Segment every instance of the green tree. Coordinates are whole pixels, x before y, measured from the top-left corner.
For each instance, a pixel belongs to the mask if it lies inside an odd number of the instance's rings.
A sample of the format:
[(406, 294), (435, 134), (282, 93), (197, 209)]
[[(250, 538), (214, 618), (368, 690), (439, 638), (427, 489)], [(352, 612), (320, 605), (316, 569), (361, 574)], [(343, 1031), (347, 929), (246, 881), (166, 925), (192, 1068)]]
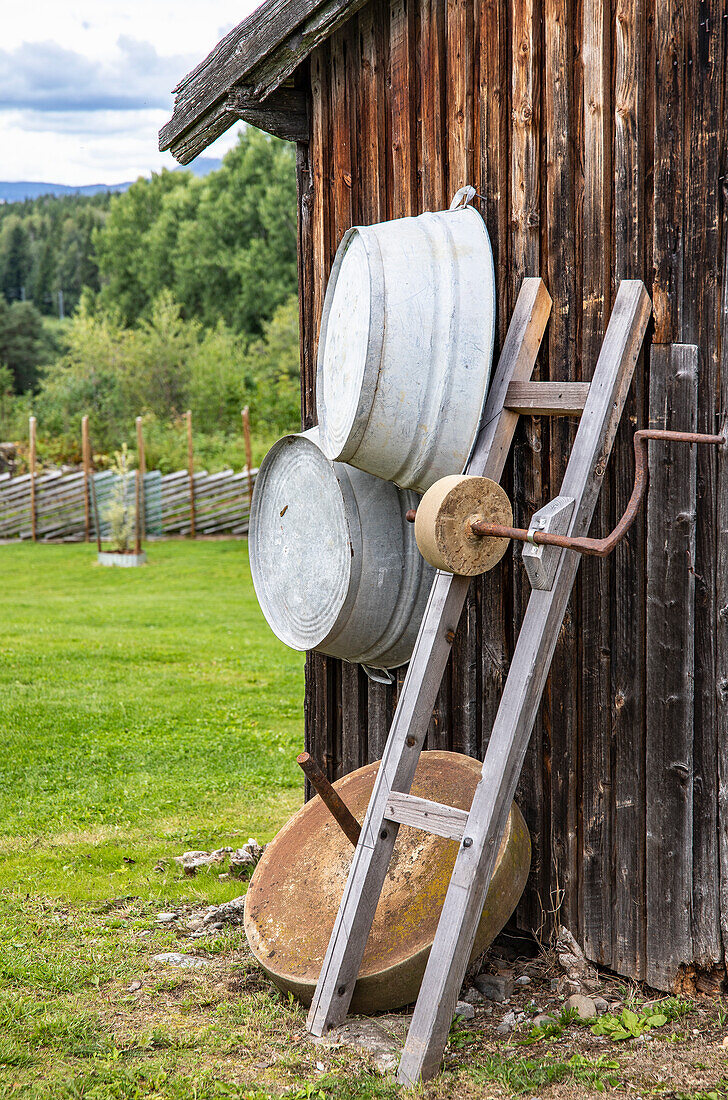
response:
[(237, 146), (226, 155), (220, 170), (198, 180), (187, 173), (167, 172), (136, 183), (124, 194), (114, 197), (106, 224), (94, 236), (102, 284), (100, 300), (104, 307), (118, 310), (125, 324), (133, 324), (149, 314), (161, 290), (168, 289), (181, 307), (182, 316), (213, 327), (220, 319), (237, 332), (259, 334), (278, 306), (297, 288), (295, 156), (291, 145), (249, 127), (241, 135)]
[(265, 326), (263, 336), (251, 344), (245, 359), (246, 374), (255, 381), (255, 393), (250, 402), (258, 422), (279, 434), (300, 430), (300, 369), (299, 346), (299, 318), (297, 297), (293, 295), (279, 307)]
[(190, 174), (164, 170), (148, 179), (139, 179), (125, 192), (113, 197), (108, 217), (103, 227), (96, 232), (93, 237), (102, 285), (100, 299), (102, 306), (118, 312), (125, 324), (134, 324), (151, 306), (152, 302), (165, 283), (156, 281), (155, 274), (148, 261), (149, 234), (161, 213), (165, 197), (171, 192), (189, 187), (192, 179)]
[(129, 335), (114, 318), (102, 313), (93, 315), (83, 304), (74, 316), (66, 333), (66, 346), (63, 353), (44, 373), (34, 405), (42, 429), (48, 436), (77, 436), (81, 416), (88, 413), (94, 446), (105, 452), (113, 451), (128, 434), (129, 426), (122, 385), (122, 378)]
[(153, 304), (150, 319), (141, 322), (137, 329), (126, 331), (120, 379), (124, 402), (130, 416), (150, 412), (161, 418), (174, 417), (183, 412), (187, 405), (191, 363), (197, 351), (201, 329), (197, 321), (184, 321), (180, 316), (180, 310), (168, 290), (163, 290)]
[(54, 353), (52, 343), (44, 330), (41, 316), (31, 302), (13, 302), (10, 306), (0, 297), (0, 363), (8, 367), (12, 373), (16, 393), (21, 393), (34, 388), (37, 382), (39, 367)]
[(31, 269), (30, 239), (27, 228), (19, 219), (14, 219), (6, 224), (1, 247), (3, 258), (1, 281), (2, 293), (7, 301), (22, 300), (25, 296)]
[(202, 180), (197, 218), (182, 225), (175, 257), (175, 295), (188, 312), (210, 325), (221, 319), (238, 332), (259, 333), (276, 308), (297, 288), (295, 160), (293, 146), (248, 127), (240, 137), (237, 145), (225, 157), (221, 169)]

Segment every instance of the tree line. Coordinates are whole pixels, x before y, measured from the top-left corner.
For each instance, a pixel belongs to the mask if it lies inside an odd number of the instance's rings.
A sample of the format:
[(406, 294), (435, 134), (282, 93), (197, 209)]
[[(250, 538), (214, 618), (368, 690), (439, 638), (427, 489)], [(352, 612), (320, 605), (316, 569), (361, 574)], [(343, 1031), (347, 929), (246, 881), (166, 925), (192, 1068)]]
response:
[[(0, 207), (0, 430), (4, 439), (20, 434), (25, 417), (32, 409), (58, 455), (71, 454), (81, 414), (90, 414), (95, 447), (111, 452), (127, 438), (136, 414), (148, 419), (148, 434), (164, 452), (164, 438), (176, 439), (175, 422), (187, 407), (194, 408), (197, 430), (217, 442), (223, 463), (226, 437), (239, 434), (240, 406), (250, 403), (257, 432), (269, 438), (298, 425), (298, 352), (295, 157), (292, 146), (247, 127), (218, 170), (202, 178), (180, 171), (163, 171), (117, 195), (49, 197)], [(62, 293), (64, 319), (58, 319), (59, 289)]]

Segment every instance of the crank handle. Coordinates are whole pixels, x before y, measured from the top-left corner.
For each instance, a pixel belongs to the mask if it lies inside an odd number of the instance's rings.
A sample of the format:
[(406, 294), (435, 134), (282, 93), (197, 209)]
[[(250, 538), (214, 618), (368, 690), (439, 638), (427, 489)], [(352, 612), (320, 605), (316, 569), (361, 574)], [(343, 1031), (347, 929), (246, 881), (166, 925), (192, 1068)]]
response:
[(634, 438), (635, 460), (635, 477), (633, 490), (624, 514), (610, 534), (601, 539), (573, 537), (535, 530), (526, 530), (486, 523), (476, 519), (469, 525), (473, 534), (482, 537), (508, 538), (537, 545), (551, 545), (598, 557), (606, 557), (625, 536), (633, 524), (648, 488), (647, 441), (652, 440), (680, 443), (722, 445), (726, 443), (726, 437), (715, 435), (654, 429), (642, 429), (635, 432)]

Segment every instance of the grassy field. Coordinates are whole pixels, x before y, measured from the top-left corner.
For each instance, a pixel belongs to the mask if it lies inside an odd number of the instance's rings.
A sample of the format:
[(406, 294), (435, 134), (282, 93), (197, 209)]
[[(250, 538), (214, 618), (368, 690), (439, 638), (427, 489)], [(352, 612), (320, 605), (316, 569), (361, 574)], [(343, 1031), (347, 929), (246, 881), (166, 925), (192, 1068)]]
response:
[[(301, 779), (294, 759), (302, 744), (303, 658), (277, 643), (261, 618), (250, 582), (245, 543), (153, 543), (147, 568), (136, 570), (101, 569), (91, 547), (1, 546), (4, 582), (0, 595), (0, 1097), (40, 1100), (260, 1100), (272, 1097), (325, 1100), (402, 1097), (405, 1091), (377, 1073), (368, 1057), (345, 1047), (314, 1047), (305, 1033), (303, 1009), (271, 986), (254, 963), (239, 927), (194, 940), (182, 922), (160, 925), (156, 914), (172, 907), (185, 914), (241, 894), (246, 884), (208, 868), (188, 879), (173, 858), (186, 850), (241, 845), (251, 835), (266, 842), (301, 803)], [(686, 1100), (717, 1100), (727, 1095), (724, 1006), (680, 1006), (649, 1047), (615, 1043), (567, 1020), (533, 1039), (527, 1019), (548, 1001), (552, 973), (544, 964), (542, 978), (519, 993), (525, 1020), (506, 1043), (494, 1030), (509, 1005), (483, 1010), (471, 1025), (454, 1024), (443, 1074), (415, 1094), (430, 1100), (468, 1100), (538, 1094), (543, 1100), (577, 1100), (612, 1093)], [(152, 956), (165, 950), (197, 955), (203, 970), (156, 965)], [(640, 1010), (633, 991), (622, 989), (616, 995)]]

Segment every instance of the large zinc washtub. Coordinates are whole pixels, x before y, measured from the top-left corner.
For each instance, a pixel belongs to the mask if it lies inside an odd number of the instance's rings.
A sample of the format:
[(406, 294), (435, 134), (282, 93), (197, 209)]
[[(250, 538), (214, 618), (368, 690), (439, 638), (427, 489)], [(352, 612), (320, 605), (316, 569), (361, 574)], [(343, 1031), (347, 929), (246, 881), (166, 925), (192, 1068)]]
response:
[(417, 495), (352, 467), (330, 461), (319, 448), (316, 428), (307, 432), (283, 437), (270, 450), (258, 471), (251, 509), (249, 549), (253, 582), (262, 611), (275, 634), (295, 650), (315, 650), (378, 668), (393, 668), (409, 661), (435, 572), (418, 553), (411, 524), (405, 520), (405, 512), (419, 503)]
[(495, 315), (495, 280), (491, 246), (483, 218), (471, 206), (347, 230), (338, 249), (325, 295), (317, 365), (317, 409), (322, 448), (329, 458), (344, 461), (403, 487), (423, 492), (444, 475), (462, 473), (476, 436), (487, 391), (493, 350)]
[[(305, 1005), (311, 1001), (353, 856), (353, 847), (317, 795), (289, 821), (268, 846), (252, 878), (245, 900), (245, 930), (253, 954), (280, 989), (293, 992)], [(357, 980), (350, 1011), (367, 1013), (395, 1009), (416, 1000), (458, 848), (458, 843), (401, 825)], [(518, 807), (513, 802), (471, 953), (471, 961), (483, 952), (504, 925), (521, 896), (528, 875), (531, 852), (529, 833)], [(422, 752), (410, 793), (469, 810), (482, 767), (481, 762), (454, 752)], [(346, 776), (333, 785), (359, 821), (363, 820), (379, 765), (378, 761)]]

